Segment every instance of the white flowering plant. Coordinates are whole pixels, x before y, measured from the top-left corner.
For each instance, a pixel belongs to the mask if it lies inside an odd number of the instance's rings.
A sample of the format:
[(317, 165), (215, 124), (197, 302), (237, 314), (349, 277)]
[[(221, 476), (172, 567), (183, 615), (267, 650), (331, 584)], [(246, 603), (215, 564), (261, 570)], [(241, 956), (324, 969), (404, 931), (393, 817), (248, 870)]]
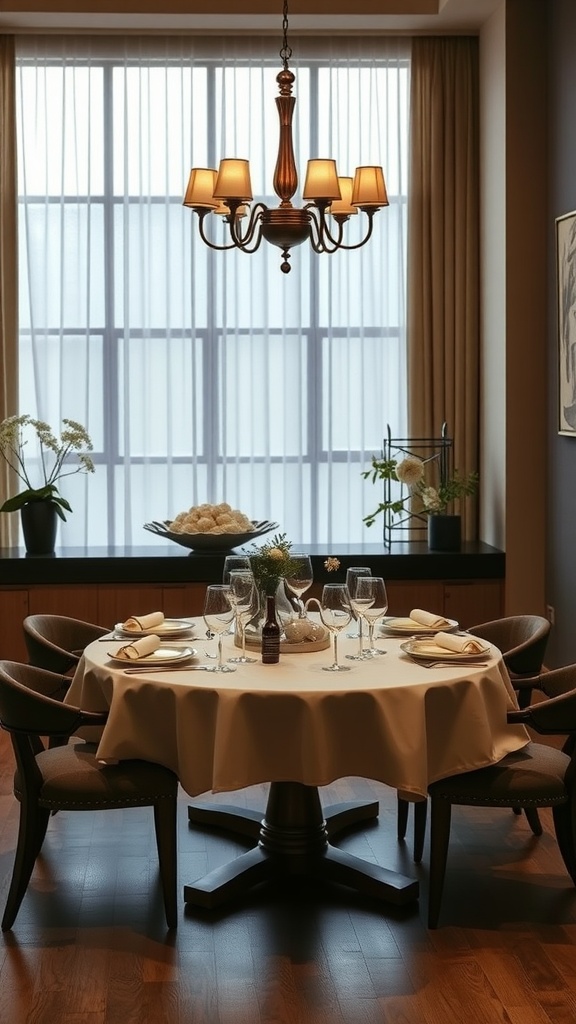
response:
[[(63, 419), (63, 428), (58, 439), (49, 425), (28, 415), (7, 417), (0, 424), (0, 454), (25, 485), (25, 489), (13, 497), (6, 500), (0, 508), (0, 512), (12, 512), (31, 502), (52, 501), (61, 519), (66, 520), (64, 510), (71, 512), (71, 506), (60, 493), (56, 484), (63, 477), (81, 472), (93, 473), (95, 469), (92, 459), (87, 453), (93, 449), (92, 441), (82, 424), (70, 419)], [(26, 463), (26, 447), (31, 433), (36, 435), (39, 451), (39, 464), (42, 481), (38, 487), (33, 486)], [(74, 465), (70, 460), (73, 455), (76, 461)]]
[[(446, 513), (451, 502), (476, 494), (478, 484), (478, 473), (474, 471), (463, 477), (457, 469), (450, 478), (439, 482), (437, 487), (428, 485), (425, 478), (426, 464), (432, 460), (425, 460), (413, 455), (407, 455), (402, 460), (372, 458), (371, 469), (362, 473), (364, 479), (396, 481), (406, 487), (406, 494), (395, 499), (386, 500), (380, 503), (375, 511), (365, 517), (363, 521), (369, 526), (373, 525), (378, 515), (389, 511), (393, 515), (399, 515), (403, 513), (429, 515)], [(417, 503), (415, 508), (415, 499), (419, 499)]]

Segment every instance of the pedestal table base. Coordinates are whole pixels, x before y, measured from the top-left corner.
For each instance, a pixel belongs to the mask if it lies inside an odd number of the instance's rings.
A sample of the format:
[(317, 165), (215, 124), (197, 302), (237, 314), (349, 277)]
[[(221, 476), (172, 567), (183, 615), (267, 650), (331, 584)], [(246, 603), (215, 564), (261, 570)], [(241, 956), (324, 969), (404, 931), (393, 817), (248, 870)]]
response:
[(334, 805), (322, 810), (317, 787), (291, 782), (272, 782), (264, 818), (260, 812), (224, 805), (191, 804), (188, 809), (189, 823), (225, 829), (254, 840), (257, 844), (253, 849), (184, 888), (184, 899), (187, 904), (212, 909), (227, 903), (261, 882), (286, 875), (321, 879), (348, 886), (376, 900), (397, 905), (403, 905), (416, 900), (419, 893), (419, 881), (378, 866), (340, 850), (329, 843), (330, 838), (342, 829), (378, 817), (378, 802), (348, 802)]

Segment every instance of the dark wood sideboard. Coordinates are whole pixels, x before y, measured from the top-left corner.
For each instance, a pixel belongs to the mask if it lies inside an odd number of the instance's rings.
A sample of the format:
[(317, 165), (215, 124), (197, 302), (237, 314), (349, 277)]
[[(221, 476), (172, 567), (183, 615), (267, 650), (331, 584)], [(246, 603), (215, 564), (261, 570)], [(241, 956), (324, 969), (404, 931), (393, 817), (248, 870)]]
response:
[[(174, 544), (120, 548), (57, 549), (53, 556), (26, 556), (22, 549), (0, 549), (0, 658), (26, 661), (21, 622), (27, 614), (46, 613), (69, 615), (109, 627), (131, 615), (160, 609), (169, 617), (201, 614), (206, 584), (221, 580), (224, 554), (190, 552)], [(315, 583), (311, 592), (319, 595), (323, 583), (344, 580), (347, 566), (366, 565), (387, 581), (390, 614), (407, 615), (414, 606), (444, 614), (466, 626), (502, 616), (504, 607), (505, 553), (484, 543), (466, 543), (460, 552), (430, 552), (424, 542), (394, 544), (389, 551), (379, 544), (329, 547), (322, 545), (306, 546), (312, 557)], [(323, 565), (328, 556), (340, 559), (339, 571), (328, 573)]]

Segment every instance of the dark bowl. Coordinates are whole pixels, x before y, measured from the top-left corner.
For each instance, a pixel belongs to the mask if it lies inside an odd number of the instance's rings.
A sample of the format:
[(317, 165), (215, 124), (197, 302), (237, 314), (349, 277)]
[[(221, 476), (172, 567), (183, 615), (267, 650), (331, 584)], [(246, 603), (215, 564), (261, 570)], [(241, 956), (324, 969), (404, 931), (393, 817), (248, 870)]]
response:
[(164, 539), (171, 540), (191, 550), (225, 552), (245, 544), (273, 530), (278, 528), (278, 524), (271, 521), (252, 521), (254, 530), (241, 533), (225, 534), (192, 534), (171, 532), (168, 528), (170, 521), (143, 524), (145, 529)]

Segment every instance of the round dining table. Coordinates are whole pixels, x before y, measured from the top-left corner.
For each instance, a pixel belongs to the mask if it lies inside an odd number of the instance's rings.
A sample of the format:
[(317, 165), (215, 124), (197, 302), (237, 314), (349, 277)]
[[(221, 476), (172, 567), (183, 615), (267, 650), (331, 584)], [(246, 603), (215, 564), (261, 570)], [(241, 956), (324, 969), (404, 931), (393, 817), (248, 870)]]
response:
[[(246, 808), (195, 801), (188, 808), (190, 824), (220, 826), (254, 841), (254, 848), (184, 887), (184, 902), (213, 909), (259, 882), (278, 875), (311, 876), (344, 884), (385, 903), (404, 904), (418, 899), (418, 881), (346, 853), (329, 842), (338, 831), (378, 816), (378, 802), (349, 802), (322, 808), (319, 789), (340, 778), (354, 776), (378, 780), (415, 799), (425, 798), (429, 784), (443, 777), (488, 765), (529, 742), (524, 727), (507, 725), (507, 711), (518, 704), (500, 653), (494, 646), (479, 660), (447, 662), (432, 668), (402, 651), (402, 638), (379, 638), (382, 655), (361, 661), (347, 659), (357, 651), (357, 641), (341, 635), (338, 655), (350, 671), (325, 671), (332, 661), (330, 650), (281, 654), (280, 663), (265, 666), (259, 657), (229, 673), (210, 671), (216, 663), (208, 657), (217, 645), (205, 639), (199, 625), (191, 638), (177, 643), (197, 650), (194, 657), (171, 668), (127, 665), (113, 659), (122, 642), (115, 638), (94, 642), (85, 649), (65, 700), (91, 712), (108, 710), (108, 719), (100, 734), (84, 737), (98, 742), (97, 756), (103, 763), (135, 758), (159, 763), (175, 771), (187, 795), (232, 791), (262, 783), (271, 783), (265, 813)], [(224, 637), (225, 658), (239, 655), (232, 637)]]

